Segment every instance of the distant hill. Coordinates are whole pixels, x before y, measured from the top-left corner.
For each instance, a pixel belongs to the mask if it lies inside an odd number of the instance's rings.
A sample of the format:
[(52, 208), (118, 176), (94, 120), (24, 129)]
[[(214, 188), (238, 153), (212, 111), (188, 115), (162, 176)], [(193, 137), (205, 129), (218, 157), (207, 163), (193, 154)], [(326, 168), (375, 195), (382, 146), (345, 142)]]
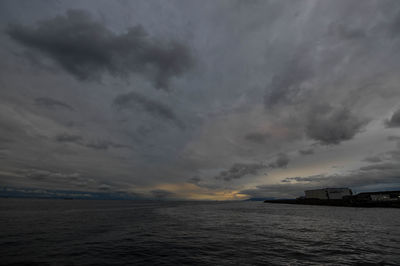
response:
[(0, 188), (0, 198), (31, 198), (54, 199), (81, 199), (104, 200), (133, 200), (138, 198), (133, 195), (127, 193), (105, 192), (93, 192), (83, 191), (61, 190), (29, 188), (2, 187), (1, 187)]
[(271, 197), (273, 198), (269, 197), (264, 197), (266, 198), (250, 198), (243, 201), (262, 201), (269, 200), (273, 200), (276, 198)]

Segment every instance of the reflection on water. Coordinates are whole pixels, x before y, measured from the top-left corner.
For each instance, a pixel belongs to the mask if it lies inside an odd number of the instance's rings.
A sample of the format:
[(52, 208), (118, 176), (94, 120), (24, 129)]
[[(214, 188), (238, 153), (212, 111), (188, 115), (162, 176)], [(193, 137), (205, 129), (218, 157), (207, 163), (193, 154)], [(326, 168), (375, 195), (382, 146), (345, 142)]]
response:
[(52, 200), (0, 199), (0, 264), (51, 265), (139, 265), (147, 264), (164, 265), (188, 264), (193, 265), (339, 265), (369, 264), (398, 265), (400, 258), (400, 209), (355, 208), (269, 204), (258, 202), (159, 202)]

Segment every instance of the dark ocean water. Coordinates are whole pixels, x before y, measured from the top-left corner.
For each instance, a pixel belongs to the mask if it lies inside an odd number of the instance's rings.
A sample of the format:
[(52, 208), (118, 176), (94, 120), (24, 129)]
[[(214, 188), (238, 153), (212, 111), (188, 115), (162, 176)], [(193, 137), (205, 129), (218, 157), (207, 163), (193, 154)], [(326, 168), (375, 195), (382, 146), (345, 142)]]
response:
[(0, 199), (0, 265), (7, 265), (377, 265), (400, 265), (400, 209), (358, 208), (269, 204), (259, 202), (146, 202), (124, 201), (55, 200)]

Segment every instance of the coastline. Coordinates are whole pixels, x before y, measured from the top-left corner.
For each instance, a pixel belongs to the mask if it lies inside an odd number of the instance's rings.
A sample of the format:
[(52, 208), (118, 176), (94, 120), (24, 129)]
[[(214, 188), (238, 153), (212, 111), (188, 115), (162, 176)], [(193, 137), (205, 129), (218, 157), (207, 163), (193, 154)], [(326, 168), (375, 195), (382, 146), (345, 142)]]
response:
[(331, 206), (350, 207), (365, 207), (369, 208), (373, 207), (386, 208), (400, 208), (400, 201), (358, 201), (350, 199), (330, 199), (326, 200), (322, 199), (309, 199), (301, 198), (299, 199), (265, 200), (264, 203), (292, 204), (309, 205)]

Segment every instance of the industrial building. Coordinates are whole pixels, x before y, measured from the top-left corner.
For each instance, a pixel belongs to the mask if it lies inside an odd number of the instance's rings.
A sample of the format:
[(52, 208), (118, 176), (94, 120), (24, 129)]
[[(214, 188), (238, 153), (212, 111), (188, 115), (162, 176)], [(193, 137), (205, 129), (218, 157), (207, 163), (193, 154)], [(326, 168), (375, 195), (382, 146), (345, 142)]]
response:
[(400, 201), (400, 191), (382, 191), (378, 192), (366, 192), (360, 193), (352, 197), (356, 200), (360, 202), (363, 201), (384, 202), (395, 201)]
[(369, 192), (365, 192), (353, 195), (352, 190), (348, 188), (326, 188), (322, 189), (306, 190), (305, 197), (301, 197), (294, 199), (265, 200), (264, 202), (269, 203), (297, 204), (330, 206), (353, 207), (371, 207), (394, 208), (400, 208), (400, 191), (391, 191)]
[(305, 198), (308, 199), (320, 199), (324, 200), (337, 199), (341, 199), (346, 196), (350, 196), (353, 195), (352, 190), (348, 188), (323, 188), (325, 189), (321, 189), (307, 190), (305, 192)]

